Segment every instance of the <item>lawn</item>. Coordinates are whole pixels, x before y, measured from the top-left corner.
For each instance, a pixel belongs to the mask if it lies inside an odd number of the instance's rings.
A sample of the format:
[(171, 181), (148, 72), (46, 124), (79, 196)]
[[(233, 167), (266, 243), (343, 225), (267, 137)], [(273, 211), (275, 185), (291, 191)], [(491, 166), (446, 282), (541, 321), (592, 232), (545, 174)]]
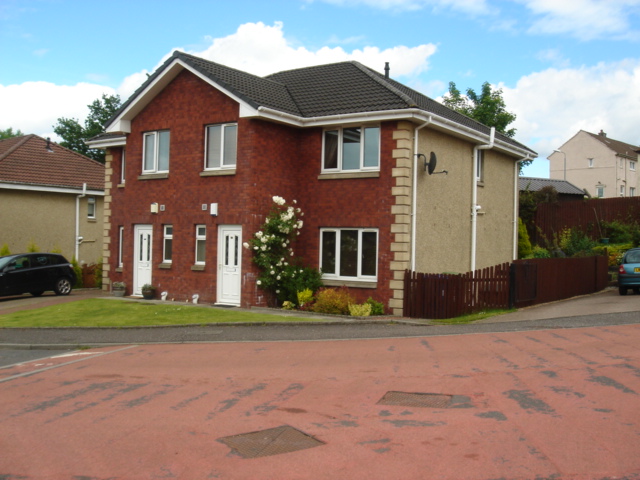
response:
[(223, 323), (256, 323), (287, 322), (303, 322), (324, 321), (317, 317), (273, 315), (254, 312), (200, 306), (200, 307), (176, 304), (162, 304), (101, 299), (86, 299), (68, 303), (8, 314), (0, 315), (0, 327), (28, 328), (35, 327), (111, 327), (177, 325)]

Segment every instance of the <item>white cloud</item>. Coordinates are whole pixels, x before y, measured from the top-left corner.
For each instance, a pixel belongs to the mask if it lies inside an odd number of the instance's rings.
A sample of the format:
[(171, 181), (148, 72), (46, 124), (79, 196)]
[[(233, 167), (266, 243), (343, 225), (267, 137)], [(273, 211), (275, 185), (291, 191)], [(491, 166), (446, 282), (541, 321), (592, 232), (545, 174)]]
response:
[[(469, 14), (485, 14), (489, 12), (490, 8), (486, 0), (320, 0), (326, 3), (341, 6), (353, 6), (362, 5), (367, 7), (385, 10), (406, 11), (412, 11), (430, 8), (435, 11), (444, 9), (448, 9)], [(310, 3), (314, 0), (307, 0)]]
[(231, 67), (262, 76), (279, 71), (350, 60), (355, 60), (379, 71), (383, 71), (385, 62), (391, 62), (392, 76), (414, 76), (428, 69), (428, 58), (435, 53), (437, 47), (432, 44), (425, 44), (414, 47), (398, 46), (382, 50), (377, 47), (366, 47), (348, 52), (340, 47), (323, 47), (315, 51), (309, 50), (303, 47), (294, 47), (284, 36), (282, 22), (276, 22), (272, 27), (259, 22), (242, 24), (235, 33), (226, 37), (213, 39), (210, 46), (203, 51), (190, 53)]
[(631, 18), (639, 13), (640, 0), (515, 0), (525, 5), (537, 18), (533, 22), (529, 30), (530, 33), (539, 34), (569, 34), (581, 40), (592, 40), (600, 38), (617, 39), (640, 39), (640, 32), (631, 26)]
[(603, 129), (611, 138), (633, 144), (640, 144), (637, 115), (640, 108), (640, 59), (609, 63), (601, 63), (588, 67), (561, 69), (549, 69), (522, 77), (512, 89), (499, 84), (508, 110), (516, 114), (517, 118), (513, 125), (517, 130), (517, 139), (537, 151), (541, 159), (545, 159), (550, 153), (580, 130), (596, 133)]
[(48, 136), (57, 141), (59, 140), (53, 132), (53, 128), (59, 117), (76, 118), (82, 123), (89, 112), (87, 106), (104, 93), (111, 94), (115, 93), (111, 88), (96, 84), (80, 83), (70, 86), (62, 86), (47, 82), (27, 82), (17, 85), (0, 86), (0, 103), (3, 107), (0, 111), (0, 129), (5, 129), (11, 127), (15, 130), (20, 130), (26, 134), (34, 133), (44, 137)]

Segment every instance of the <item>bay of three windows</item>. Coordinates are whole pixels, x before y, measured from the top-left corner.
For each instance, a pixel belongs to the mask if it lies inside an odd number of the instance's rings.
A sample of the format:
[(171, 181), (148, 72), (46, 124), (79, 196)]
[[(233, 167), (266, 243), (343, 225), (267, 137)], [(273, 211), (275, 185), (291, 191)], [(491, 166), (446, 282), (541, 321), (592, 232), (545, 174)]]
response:
[[(360, 126), (356, 127), (328, 129), (324, 131), (323, 136), (322, 170), (330, 172), (379, 170), (380, 162), (380, 128), (376, 126)], [(232, 169), (236, 167), (237, 155), (237, 123), (210, 125), (205, 128), (205, 157), (204, 170)], [(144, 133), (143, 151), (143, 173), (164, 173), (169, 171), (170, 130), (165, 130)]]

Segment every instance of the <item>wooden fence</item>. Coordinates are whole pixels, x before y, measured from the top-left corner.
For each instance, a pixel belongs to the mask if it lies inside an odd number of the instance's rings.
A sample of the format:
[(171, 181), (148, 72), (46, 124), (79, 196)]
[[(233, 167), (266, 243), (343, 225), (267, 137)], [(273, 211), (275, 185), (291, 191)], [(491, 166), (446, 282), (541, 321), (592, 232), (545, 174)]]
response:
[(538, 205), (535, 217), (535, 231), (531, 232), (533, 241), (538, 244), (542, 244), (541, 234), (549, 241), (553, 240), (553, 235), (560, 232), (565, 228), (578, 228), (593, 239), (607, 238), (608, 234), (601, 226), (601, 222), (621, 221), (627, 223), (640, 220), (640, 197), (628, 197), (624, 198), (593, 199), (564, 202), (554, 204), (544, 203)]
[(414, 318), (442, 319), (475, 313), (488, 309), (497, 309), (518, 308), (572, 297), (603, 290), (608, 285), (608, 265), (606, 255), (593, 257), (520, 260), (460, 275), (444, 274), (431, 274), (406, 271), (404, 283), (404, 316)]

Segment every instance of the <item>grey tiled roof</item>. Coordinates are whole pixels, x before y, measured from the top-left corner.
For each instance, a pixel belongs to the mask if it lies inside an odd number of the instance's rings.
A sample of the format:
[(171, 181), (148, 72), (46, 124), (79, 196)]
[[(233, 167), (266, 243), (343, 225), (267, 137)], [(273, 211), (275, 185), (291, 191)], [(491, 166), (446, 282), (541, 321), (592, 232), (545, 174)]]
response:
[(522, 191), (526, 190), (533, 191), (538, 191), (545, 187), (553, 186), (559, 194), (564, 194), (585, 195), (585, 192), (581, 189), (573, 184), (565, 180), (528, 177), (519, 177), (519, 190)]
[[(114, 118), (131, 103), (144, 88), (158, 76), (177, 58), (255, 108), (264, 107), (303, 118), (310, 118), (346, 114), (397, 110), (418, 108), (428, 114), (434, 114), (481, 133), (489, 135), (490, 128), (443, 105), (428, 97), (357, 62), (353, 61), (322, 65), (291, 70), (260, 77), (181, 52), (175, 51), (171, 57), (125, 102)], [(511, 138), (497, 132), (495, 137), (507, 143), (536, 155), (534, 151)]]
[(595, 139), (599, 141), (605, 145), (609, 148), (616, 152), (616, 154), (633, 158), (637, 158), (637, 153), (640, 152), (640, 147), (635, 145), (630, 144), (610, 138), (605, 134), (597, 134), (586, 132)]

